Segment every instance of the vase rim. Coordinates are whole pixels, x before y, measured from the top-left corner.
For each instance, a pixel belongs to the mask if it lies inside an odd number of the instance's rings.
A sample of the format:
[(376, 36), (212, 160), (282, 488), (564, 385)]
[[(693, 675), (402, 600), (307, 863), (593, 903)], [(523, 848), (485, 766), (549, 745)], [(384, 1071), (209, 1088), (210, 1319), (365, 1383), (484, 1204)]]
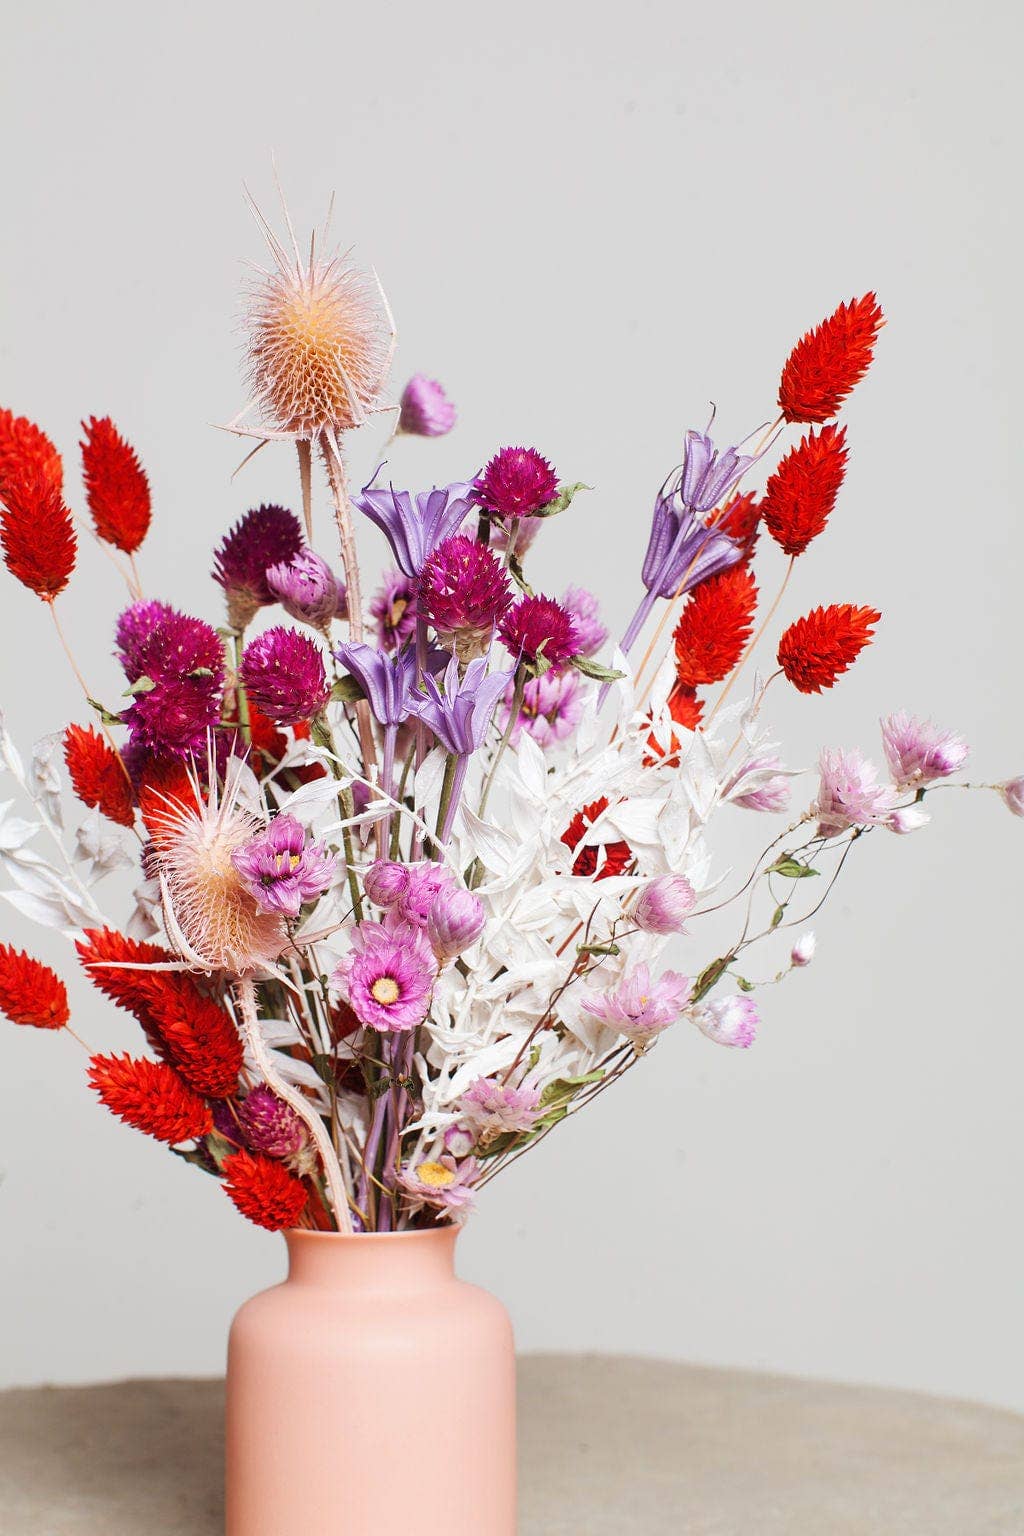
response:
[(401, 1232), (376, 1232), (345, 1233), (334, 1231), (318, 1231), (301, 1228), (288, 1228), (282, 1233), (288, 1241), (313, 1242), (348, 1242), (365, 1244), (371, 1241), (411, 1242), (435, 1241), (453, 1238), (458, 1235), (460, 1229), (456, 1223), (447, 1223), (438, 1227), (409, 1230)]

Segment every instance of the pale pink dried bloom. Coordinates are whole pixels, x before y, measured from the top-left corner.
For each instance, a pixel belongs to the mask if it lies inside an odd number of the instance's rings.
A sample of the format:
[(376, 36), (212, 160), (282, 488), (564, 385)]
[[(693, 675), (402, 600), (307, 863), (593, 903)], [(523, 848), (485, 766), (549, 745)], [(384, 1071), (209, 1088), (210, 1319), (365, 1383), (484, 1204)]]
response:
[(1024, 817), (1024, 776), (1005, 782), (998, 787), (1009, 810), (1015, 815)]
[(398, 1179), (399, 1186), (409, 1195), (416, 1206), (427, 1204), (450, 1213), (455, 1220), (460, 1220), (470, 1213), (475, 1201), (474, 1185), (480, 1175), (480, 1165), (473, 1157), (467, 1157), (460, 1161), (447, 1154), (436, 1160), (429, 1160), (404, 1168)]
[(781, 759), (775, 754), (766, 753), (749, 758), (728, 781), (723, 791), (723, 798), (740, 807), (764, 813), (775, 813), (787, 810), (790, 800), (789, 776)]
[(692, 885), (684, 876), (671, 874), (654, 878), (644, 886), (636, 903), (633, 915), (638, 926), (645, 931), (659, 934), (686, 933), (685, 920), (695, 907), (697, 898)]
[(905, 835), (920, 829), (930, 821), (930, 815), (919, 805), (914, 804), (896, 808), (888, 818), (886, 824), (889, 830), (898, 835)]
[(749, 1048), (754, 1042), (759, 1019), (757, 1007), (750, 998), (734, 995), (696, 1006), (689, 1014), (696, 1025), (708, 1038), (721, 1045), (738, 1048)]
[(692, 979), (667, 970), (657, 981), (653, 979), (646, 964), (640, 964), (616, 985), (600, 996), (586, 998), (582, 1005), (583, 1009), (623, 1035), (642, 1050), (659, 1033), (677, 1021), (692, 992)]
[(797, 939), (793, 945), (790, 958), (792, 967), (803, 968), (812, 962), (816, 949), (816, 939), (813, 931), (808, 931)]
[(475, 1129), (480, 1140), (485, 1143), (497, 1135), (527, 1131), (533, 1128), (541, 1113), (541, 1089), (535, 1080), (528, 1079), (518, 1086), (489, 1078), (480, 1078), (462, 1094), (457, 1106), (463, 1121)]
[(942, 729), (929, 720), (922, 720), (904, 711), (897, 711), (881, 721), (884, 753), (894, 782), (901, 788), (917, 787), (954, 774), (964, 768), (970, 749), (965, 739), (953, 731)]
[(817, 816), (821, 836), (834, 836), (851, 827), (886, 825), (896, 805), (896, 791), (889, 785), (878, 785), (876, 766), (866, 760), (858, 750), (824, 749), (820, 759), (820, 780), (817, 798), (810, 810)]

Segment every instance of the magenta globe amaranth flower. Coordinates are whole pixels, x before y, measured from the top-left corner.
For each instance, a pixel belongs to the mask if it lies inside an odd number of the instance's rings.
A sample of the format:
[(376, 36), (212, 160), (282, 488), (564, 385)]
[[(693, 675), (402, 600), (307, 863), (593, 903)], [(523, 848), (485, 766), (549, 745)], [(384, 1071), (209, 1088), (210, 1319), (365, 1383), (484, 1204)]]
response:
[(527, 594), (520, 598), (497, 625), (503, 642), (512, 655), (535, 664), (560, 665), (579, 653), (579, 634), (571, 616), (561, 604), (549, 597)]
[(267, 584), (276, 598), (292, 618), (321, 630), (326, 629), (335, 617), (344, 616), (346, 609), (346, 589), (326, 561), (312, 550), (304, 547), (291, 560), (269, 567), (266, 572)]
[(244, 630), (259, 608), (275, 602), (275, 595), (267, 581), (267, 568), (291, 561), (303, 546), (301, 526), (295, 515), (283, 507), (267, 504), (247, 512), (227, 534), (214, 554), (214, 578), (226, 592), (229, 623), (239, 631)]
[(749, 998), (735, 995), (696, 1006), (689, 1012), (696, 1026), (709, 1038), (720, 1045), (737, 1048), (749, 1048), (755, 1041), (759, 1019), (757, 1007)]
[(418, 596), (419, 612), (434, 628), (441, 644), (464, 662), (484, 654), (489, 646), (496, 624), (512, 604), (511, 584), (507, 573), (491, 551), (474, 538), (459, 534), (445, 539), (427, 559), (420, 574)]
[(264, 830), (232, 855), (232, 862), (262, 912), (277, 912), (296, 918), (305, 902), (316, 900), (328, 890), (333, 880), (338, 862), (337, 856), (323, 845), (310, 842), (301, 823), (290, 814), (280, 814)]
[(289, 725), (310, 719), (322, 709), (331, 695), (321, 650), (311, 638), (284, 627), (275, 627), (254, 639), (245, 647), (240, 670), (241, 680), (251, 701), (271, 720), (278, 725)]
[(233, 1139), (237, 1139), (240, 1132), (245, 1144), (250, 1150), (281, 1159), (293, 1158), (304, 1151), (309, 1145), (308, 1131), (299, 1116), (267, 1084), (258, 1084), (247, 1095), (238, 1110), (238, 1128)]
[(536, 514), (557, 496), (559, 479), (549, 461), (533, 448), (504, 447), (495, 454), (477, 480), (473, 495), (479, 505), (494, 515), (509, 519), (528, 517)]
[(417, 615), (417, 582), (396, 569), (388, 574), (371, 599), (370, 616), (376, 629), (377, 643), (380, 648), (389, 652), (399, 649), (415, 634)]
[(644, 886), (636, 903), (633, 915), (638, 926), (645, 931), (658, 934), (685, 933), (685, 921), (696, 905), (696, 895), (690, 881), (681, 875), (668, 874), (654, 878)]
[[(525, 684), (518, 718), (513, 727), (510, 740), (516, 747), (524, 730), (540, 747), (550, 747), (570, 737), (582, 718), (585, 690), (582, 676), (574, 669), (552, 667), (538, 677), (529, 678)], [(506, 689), (499, 717), (499, 725), (503, 732), (507, 726), (515, 692), (514, 685)]]
[(164, 619), (178, 613), (171, 605), (155, 600), (134, 602), (119, 615), (115, 629), (116, 655), (129, 681), (133, 682), (146, 671), (143, 655), (143, 648), (156, 627)]
[(121, 717), (131, 733), (131, 748), (169, 756), (205, 755), (209, 730), (217, 725), (221, 714), (224, 679), (224, 661), (221, 640), (207, 623), (166, 608), (146, 635), (143, 627), (154, 615), (140, 615), (139, 608), (155, 609), (157, 605), (136, 605), (128, 612), (133, 618), (118, 627), (128, 679), (133, 691), (133, 701)]
[(434, 895), (428, 911), (426, 925), (427, 935), (435, 954), (442, 961), (452, 960), (473, 944), (483, 931), (486, 921), (486, 911), (482, 900), (473, 892), (452, 882), (443, 884)]
[(584, 657), (592, 657), (603, 647), (608, 637), (608, 630), (601, 620), (599, 602), (596, 596), (587, 589), (571, 585), (566, 590), (561, 600), (562, 607), (570, 614), (577, 633), (578, 654)]
[(897, 711), (881, 721), (883, 748), (891, 776), (899, 788), (919, 787), (959, 772), (967, 761), (969, 750), (966, 740), (955, 732), (940, 728), (930, 721), (923, 721), (905, 711)]
[(398, 429), (400, 433), (433, 437), (447, 434), (456, 423), (457, 415), (455, 407), (438, 381), (432, 380), (421, 374), (416, 374), (408, 381), (401, 395)]
[(693, 980), (678, 973), (667, 971), (655, 982), (646, 964), (640, 964), (614, 987), (601, 996), (585, 999), (582, 1005), (584, 1010), (627, 1038), (640, 1050), (644, 1049), (654, 1037), (679, 1019), (691, 996)]

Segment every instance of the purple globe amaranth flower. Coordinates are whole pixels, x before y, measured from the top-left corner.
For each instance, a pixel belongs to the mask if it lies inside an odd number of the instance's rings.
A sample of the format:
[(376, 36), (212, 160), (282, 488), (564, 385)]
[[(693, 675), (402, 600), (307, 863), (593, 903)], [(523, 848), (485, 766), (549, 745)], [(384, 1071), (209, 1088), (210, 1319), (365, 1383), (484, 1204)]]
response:
[(370, 605), (370, 615), (376, 628), (378, 647), (389, 652), (399, 649), (415, 634), (417, 615), (417, 582), (396, 569), (388, 574), (373, 596)]
[(334, 617), (343, 617), (346, 612), (346, 588), (323, 558), (308, 548), (303, 548), (289, 561), (268, 567), (266, 574), (268, 587), (290, 616), (319, 630), (326, 629)]
[(474, 1158), (468, 1157), (459, 1161), (447, 1154), (436, 1160), (429, 1160), (407, 1166), (398, 1177), (398, 1184), (418, 1205), (427, 1204), (452, 1213), (455, 1220), (459, 1220), (469, 1214), (475, 1202), (474, 1185), (480, 1175), (480, 1166)]
[(115, 629), (116, 655), (129, 681), (134, 682), (146, 672), (143, 654), (144, 646), (158, 624), (164, 619), (175, 615), (181, 617), (173, 607), (160, 601), (152, 600), (133, 603), (119, 615)]
[(205, 753), (208, 731), (216, 725), (221, 715), (224, 678), (224, 661), (221, 641), (214, 630), (203, 621), (168, 609), (155, 623), (147, 636), (136, 645), (137, 635), (132, 637), (128, 676), (134, 692), (133, 701), (121, 718), (130, 730), (132, 749), (173, 756)]
[(411, 376), (401, 395), (398, 429), (401, 433), (434, 437), (447, 434), (455, 425), (457, 417), (455, 406), (448, 397), (440, 383), (421, 374)]
[(739, 995), (734, 995), (696, 1006), (690, 1010), (690, 1015), (697, 1026), (708, 1038), (721, 1045), (738, 1048), (749, 1048), (755, 1041), (759, 1018), (757, 1007), (750, 999)]
[(692, 979), (668, 970), (655, 982), (646, 964), (640, 964), (614, 987), (601, 996), (583, 1000), (583, 1009), (632, 1041), (638, 1049), (643, 1049), (654, 1037), (679, 1019), (692, 994)]
[(553, 500), (558, 493), (558, 478), (551, 464), (535, 448), (511, 447), (501, 448), (489, 462), (475, 483), (474, 500), (492, 514), (509, 519), (533, 516)]
[(579, 634), (573, 619), (564, 607), (555, 600), (544, 596), (527, 594), (521, 597), (503, 617), (498, 626), (503, 643), (514, 657), (558, 666), (579, 653)]
[(645, 931), (659, 934), (686, 933), (685, 921), (696, 906), (696, 894), (690, 881), (681, 875), (668, 874), (651, 879), (642, 889), (633, 913), (637, 925)]
[(364, 877), (364, 889), (369, 899), (399, 920), (419, 930), (425, 930), (433, 903), (439, 892), (454, 885), (453, 877), (443, 865), (429, 860), (411, 863), (377, 860), (368, 868)]
[(512, 604), (511, 583), (506, 571), (491, 551), (474, 538), (458, 533), (441, 542), (425, 562), (419, 578), (418, 605), (420, 614), (432, 624), (442, 645), (464, 662), (484, 654), (489, 647), (495, 626)]
[(246, 645), (240, 668), (240, 678), (250, 699), (270, 720), (279, 725), (290, 725), (309, 719), (322, 709), (330, 697), (330, 685), (326, 675), (322, 651), (312, 639), (294, 630), (278, 626), (267, 631)]
[(296, 818), (287, 813), (274, 818), (268, 827), (231, 855), (232, 862), (262, 912), (281, 912), (293, 918), (298, 917), (303, 903), (319, 898), (331, 885), (338, 863), (337, 856), (323, 845), (307, 841), (306, 831)]
[(776, 754), (764, 753), (747, 760), (725, 784), (722, 794), (723, 799), (741, 807), (764, 813), (782, 812), (788, 808), (791, 796), (788, 774), (781, 759)]
[(249, 1150), (280, 1159), (290, 1159), (305, 1151), (309, 1145), (309, 1136), (305, 1125), (292, 1108), (287, 1104), (267, 1085), (260, 1083), (250, 1090), (238, 1110), (238, 1128)]
[(413, 696), (411, 714), (428, 725), (443, 748), (456, 756), (467, 757), (482, 746), (492, 719), (497, 701), (506, 688), (512, 675), (509, 671), (494, 671), (488, 675), (486, 658), (477, 658), (460, 674), (458, 663), (453, 656), (440, 681), (429, 674), (423, 678), (423, 695)]
[(898, 711), (881, 720), (883, 747), (891, 775), (898, 788), (918, 787), (953, 774), (963, 769), (969, 754), (969, 747), (964, 738), (952, 731), (942, 729), (930, 721), (923, 721), (905, 711)]
[(415, 659), (408, 649), (389, 656), (362, 642), (350, 642), (339, 647), (334, 654), (360, 685), (378, 722), (385, 726), (397, 726), (406, 720), (410, 714), (416, 673)]
[[(585, 688), (580, 674), (574, 670), (553, 667), (539, 677), (531, 678), (525, 683), (519, 716), (513, 727), (510, 739), (513, 746), (517, 746), (524, 731), (542, 747), (552, 746), (572, 735), (582, 716)], [(498, 722), (502, 730), (506, 729), (514, 697), (514, 686), (510, 684), (505, 693)]]
[(380, 1032), (403, 1032), (418, 1027), (427, 1016), (436, 973), (436, 960), (415, 930), (397, 931), (378, 924), (359, 924), (353, 936), (353, 950), (335, 971), (333, 981), (346, 983), (349, 1003), (362, 1025)]
[(571, 585), (566, 590), (561, 600), (563, 608), (570, 614), (577, 633), (579, 656), (592, 657), (604, 646), (608, 637), (608, 630), (601, 620), (599, 602), (596, 596), (587, 589)]
[(538, 1083), (528, 1079), (517, 1087), (509, 1083), (503, 1083), (493, 1078), (480, 1078), (463, 1093), (456, 1107), (461, 1119), (477, 1132), (478, 1139), (484, 1143), (499, 1135), (525, 1132), (533, 1129), (542, 1113), (542, 1092)]
[(855, 750), (824, 749), (819, 760), (820, 779), (817, 797), (811, 808), (812, 814), (817, 815), (819, 835), (829, 837), (855, 826), (880, 826), (888, 823), (896, 806), (897, 792), (889, 785), (879, 785), (876, 767)]
[(790, 963), (795, 968), (803, 968), (810, 964), (816, 951), (816, 938), (813, 931), (808, 931), (797, 939), (791, 948)]
[(449, 882), (439, 889), (432, 900), (427, 917), (426, 932), (435, 954), (442, 961), (452, 960), (473, 944), (480, 936), (486, 924), (486, 910), (479, 896), (465, 888)]
[(213, 576), (226, 592), (229, 623), (238, 631), (244, 630), (259, 608), (275, 602), (275, 595), (267, 581), (268, 567), (290, 562), (304, 545), (300, 523), (293, 513), (280, 506), (268, 504), (248, 511), (227, 534), (215, 552)]
[(352, 498), (353, 504), (376, 524), (387, 537), (399, 568), (407, 577), (417, 578), (426, 560), (443, 540), (456, 532), (473, 506), (471, 495), (472, 486), (467, 482), (458, 482), (422, 493), (374, 488), (372, 482)]
[(1007, 807), (1014, 815), (1024, 817), (1024, 777), (1018, 777), (997, 786)]

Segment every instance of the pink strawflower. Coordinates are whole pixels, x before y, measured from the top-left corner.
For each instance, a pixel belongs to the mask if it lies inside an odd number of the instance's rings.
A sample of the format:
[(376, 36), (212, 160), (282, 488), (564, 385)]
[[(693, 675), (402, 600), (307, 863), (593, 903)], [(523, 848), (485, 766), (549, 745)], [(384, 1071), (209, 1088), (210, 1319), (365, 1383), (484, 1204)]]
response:
[(226, 592), (229, 623), (240, 632), (245, 628), (260, 607), (274, 603), (275, 595), (267, 581), (267, 568), (291, 561), (303, 546), (301, 526), (294, 514), (279, 505), (263, 505), (246, 513), (227, 534), (214, 554), (214, 578)]
[(415, 435), (438, 436), (447, 434), (455, 424), (457, 417), (456, 409), (439, 382), (432, 380), (421, 374), (416, 374), (408, 381), (401, 395), (398, 432)]
[(418, 1027), (426, 1019), (436, 973), (436, 962), (415, 930), (402, 930), (363, 922), (353, 934), (353, 950), (337, 968), (333, 980), (346, 982), (350, 1007), (364, 1026), (382, 1032), (400, 1032)]
[(156, 618), (146, 635), (145, 626), (155, 615), (140, 612), (163, 605), (136, 605), (122, 616), (117, 633), (129, 681), (135, 689), (132, 702), (121, 718), (131, 731), (131, 747), (169, 756), (205, 755), (208, 731), (220, 720), (224, 679), (224, 660), (221, 640), (206, 622), (168, 609)]
[(416, 1206), (429, 1205), (454, 1214), (457, 1220), (467, 1216), (475, 1203), (474, 1185), (480, 1174), (480, 1166), (474, 1158), (468, 1157), (460, 1161), (447, 1154), (438, 1159), (426, 1161), (405, 1167), (399, 1177), (398, 1184), (413, 1200)]
[(239, 1107), (237, 1128), (229, 1139), (238, 1141), (239, 1131), (248, 1150), (286, 1161), (297, 1171), (309, 1172), (314, 1161), (307, 1128), (297, 1114), (268, 1085), (260, 1083), (251, 1090)]
[(512, 519), (534, 515), (554, 499), (558, 491), (558, 478), (551, 464), (534, 448), (506, 447), (496, 453), (476, 482), (473, 498), (482, 506), (495, 515)]
[(433, 897), (428, 911), (426, 927), (427, 935), (436, 956), (444, 962), (453, 959), (471, 946), (483, 931), (486, 921), (486, 910), (480, 897), (462, 886), (450, 882), (441, 886)]
[(968, 760), (969, 748), (965, 739), (952, 731), (941, 729), (930, 721), (923, 721), (905, 711), (897, 711), (881, 721), (883, 747), (892, 778), (899, 788), (918, 787), (959, 772)]
[(820, 777), (818, 796), (811, 809), (818, 819), (820, 835), (827, 837), (836, 835), (851, 827), (884, 825), (889, 821), (897, 800), (896, 791), (889, 785), (878, 785), (876, 766), (866, 760), (858, 750), (824, 749), (819, 763)]
[(582, 1005), (585, 1010), (632, 1041), (639, 1049), (643, 1049), (659, 1033), (677, 1021), (688, 1002), (692, 992), (692, 979), (670, 970), (654, 981), (646, 964), (640, 964), (616, 986), (600, 996), (585, 999)]
[(723, 798), (738, 806), (762, 813), (777, 813), (788, 809), (791, 796), (788, 774), (781, 759), (776, 754), (766, 753), (747, 760), (728, 781), (723, 790)]
[(289, 725), (308, 720), (324, 707), (330, 696), (330, 685), (327, 679), (322, 652), (312, 639), (292, 629), (275, 626), (246, 645), (240, 670), (241, 680), (251, 700), (261, 712), (278, 725)]
[(337, 856), (323, 845), (309, 842), (304, 828), (296, 818), (287, 813), (274, 818), (270, 825), (232, 855), (232, 862), (262, 912), (278, 912), (296, 919), (304, 902), (318, 899), (331, 885), (337, 865)]
[(497, 627), (506, 647), (512, 655), (535, 663), (540, 660), (549, 665), (563, 664), (579, 652), (579, 635), (572, 617), (556, 600), (540, 595), (523, 595), (504, 616)]
[(570, 615), (576, 628), (578, 640), (578, 654), (587, 657), (592, 657), (603, 647), (608, 637), (608, 630), (601, 620), (599, 602), (596, 596), (587, 589), (570, 585), (561, 598), (562, 605)]
[(754, 1042), (759, 1021), (757, 1006), (749, 999), (738, 994), (696, 1006), (689, 1013), (697, 1027), (709, 1038), (719, 1044), (731, 1047), (749, 1048)]
[[(573, 734), (582, 716), (584, 699), (584, 686), (580, 674), (574, 670), (553, 667), (538, 677), (529, 679), (525, 684), (521, 709), (510, 738), (512, 746), (517, 746), (523, 730), (542, 747), (548, 747), (566, 739)], [(514, 695), (514, 685), (510, 684), (506, 691), (497, 722), (502, 732), (506, 729)]]
[(380, 649), (390, 652), (397, 650), (415, 634), (417, 613), (416, 581), (395, 568), (387, 574), (382, 584), (373, 595), (370, 605), (370, 615), (376, 627), (377, 644)]
[(308, 548), (303, 548), (289, 561), (269, 567), (266, 572), (267, 585), (290, 617), (318, 629), (325, 629), (335, 617), (343, 617), (346, 612), (346, 588), (323, 558)]
[(643, 888), (637, 901), (633, 915), (638, 926), (645, 931), (659, 934), (686, 933), (685, 921), (696, 905), (697, 898), (692, 885), (684, 876), (668, 874), (650, 880)]
[(1014, 815), (1024, 817), (1024, 777), (1017, 777), (998, 786), (1007, 807)]
[(511, 584), (507, 573), (492, 552), (474, 538), (459, 533), (444, 540), (426, 560), (419, 577), (418, 610), (434, 627), (440, 642), (465, 662), (484, 654), (489, 647), (496, 624), (512, 604)]
[(807, 966), (813, 958), (816, 950), (816, 939), (813, 931), (808, 931), (797, 939), (791, 950), (790, 960), (793, 967), (800, 968)]
[(480, 1078), (465, 1091), (458, 1102), (457, 1109), (464, 1121), (477, 1132), (477, 1139), (485, 1144), (496, 1136), (532, 1130), (541, 1114), (541, 1089), (534, 1081), (526, 1080), (519, 1087), (490, 1078)]

